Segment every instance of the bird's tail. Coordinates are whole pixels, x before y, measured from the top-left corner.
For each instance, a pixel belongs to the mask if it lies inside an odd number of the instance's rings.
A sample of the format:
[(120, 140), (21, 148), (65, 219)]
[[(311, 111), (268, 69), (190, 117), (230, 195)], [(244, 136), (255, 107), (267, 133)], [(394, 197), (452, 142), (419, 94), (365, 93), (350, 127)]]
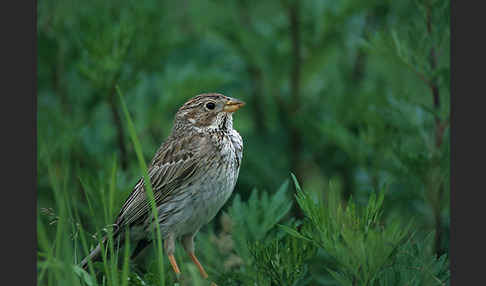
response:
[(96, 248), (86, 257), (83, 259), (79, 265), (81, 267), (86, 270), (88, 266), (89, 261), (94, 262), (101, 260), (101, 244), (98, 244)]

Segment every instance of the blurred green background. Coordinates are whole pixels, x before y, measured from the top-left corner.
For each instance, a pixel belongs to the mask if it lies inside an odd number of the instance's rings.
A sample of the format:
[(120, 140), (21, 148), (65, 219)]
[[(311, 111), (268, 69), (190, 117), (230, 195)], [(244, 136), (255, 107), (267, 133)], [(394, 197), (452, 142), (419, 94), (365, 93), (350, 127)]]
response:
[[(414, 220), (419, 231), (434, 231), (433, 251), (438, 254), (448, 253), (449, 246), (449, 120), (450, 116), (449, 1), (421, 0), (414, 1), (354, 0), (332, 1), (319, 0), (161, 1), (56, 1), (38, 1), (37, 28), (38, 50), (38, 208), (56, 209), (56, 198), (53, 191), (53, 175), (74, 203), (82, 225), (92, 233), (97, 229), (89, 215), (82, 179), (98, 187), (108, 180), (116, 161), (116, 193), (110, 214), (112, 219), (141, 174), (116, 89), (117, 84), (124, 96), (142, 146), (145, 160), (149, 161), (170, 131), (175, 112), (189, 97), (206, 92), (217, 92), (246, 101), (247, 105), (234, 115), (234, 125), (244, 139), (244, 155), (236, 191), (245, 202), (254, 188), (272, 193), (294, 172), (304, 190), (327, 193), (329, 180), (334, 181), (344, 202), (351, 198), (358, 202), (366, 202), (372, 190), (386, 189), (384, 219), (399, 218), (404, 221)], [(303, 215), (294, 205), (290, 215), (298, 218)]]

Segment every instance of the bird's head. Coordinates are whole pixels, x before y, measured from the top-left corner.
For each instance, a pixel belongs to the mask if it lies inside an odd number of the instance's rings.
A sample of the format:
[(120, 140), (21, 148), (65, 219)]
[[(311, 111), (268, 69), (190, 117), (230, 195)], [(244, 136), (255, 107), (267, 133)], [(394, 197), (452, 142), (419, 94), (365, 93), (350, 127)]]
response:
[(186, 128), (190, 126), (202, 129), (215, 129), (228, 130), (232, 129), (232, 113), (246, 104), (242, 101), (216, 93), (207, 93), (198, 95), (190, 99), (180, 108), (176, 114), (174, 128)]

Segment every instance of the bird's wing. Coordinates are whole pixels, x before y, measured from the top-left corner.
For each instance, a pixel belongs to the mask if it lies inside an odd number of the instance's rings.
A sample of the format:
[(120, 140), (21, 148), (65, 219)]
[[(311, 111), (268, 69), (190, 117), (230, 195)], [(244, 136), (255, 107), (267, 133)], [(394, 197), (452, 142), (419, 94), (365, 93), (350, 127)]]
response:
[[(155, 200), (157, 206), (160, 206), (171, 199), (176, 193), (185, 191), (180, 186), (191, 183), (203, 170), (200, 165), (201, 158), (197, 154), (203, 152), (210, 152), (210, 150), (203, 150), (200, 146), (212, 146), (206, 142), (207, 138), (196, 135), (179, 138), (176, 140), (168, 140), (160, 147), (148, 169), (148, 174), (151, 182)], [(141, 178), (124, 204), (115, 223), (121, 228), (145, 219), (151, 211), (151, 206), (145, 191), (143, 178)]]

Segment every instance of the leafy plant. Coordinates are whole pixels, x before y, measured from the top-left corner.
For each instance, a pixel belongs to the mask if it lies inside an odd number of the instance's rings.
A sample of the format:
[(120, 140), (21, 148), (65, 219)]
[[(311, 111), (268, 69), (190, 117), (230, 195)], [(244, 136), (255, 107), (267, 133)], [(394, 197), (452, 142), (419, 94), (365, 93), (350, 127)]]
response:
[[(321, 249), (336, 263), (332, 266), (326, 265), (326, 269), (340, 285), (381, 285), (384, 271), (392, 265), (406, 264), (410, 261), (402, 260), (408, 246), (402, 246), (409, 237), (409, 233), (412, 223), (402, 224), (400, 220), (391, 221), (384, 225), (380, 218), (383, 212), (384, 189), (378, 195), (372, 194), (365, 206), (360, 206), (350, 200), (345, 207), (340, 201), (339, 196), (331, 183), (330, 191), (325, 200), (321, 195), (316, 201), (307, 193), (303, 191), (294, 175), (292, 175), (296, 189), (296, 199), (306, 218), (307, 227), (303, 227), (299, 230), (285, 226), (280, 227), (291, 235), (306, 242), (311, 242)], [(436, 263), (439, 268), (444, 265), (444, 257), (437, 262), (429, 253), (415, 258), (426, 265)], [(428, 245), (428, 241), (423, 241), (420, 245)]]
[(401, 245), (399, 249), (394, 257), (392, 262), (382, 272), (376, 285), (408, 285), (412, 286), (427, 285), (450, 285), (450, 274), (448, 256), (445, 254), (439, 257), (433, 254), (434, 234), (430, 233), (423, 239), (414, 239), (412, 236), (405, 244)]
[(288, 213), (292, 206), (292, 202), (286, 193), (289, 185), (289, 181), (285, 181), (279, 188), (277, 192), (272, 195), (266, 192), (261, 192), (254, 188), (247, 202), (243, 203), (239, 194), (236, 194), (228, 213), (233, 223), (233, 238), (235, 242), (235, 250), (249, 265), (253, 263), (248, 247), (248, 243), (253, 243), (257, 241), (264, 241), (271, 229)]
[(280, 285), (284, 286), (299, 285), (303, 285), (308, 271), (307, 260), (315, 255), (316, 247), (311, 243), (299, 239), (293, 236), (287, 235), (280, 239), (275, 239), (269, 242), (263, 242), (257, 241), (250, 245), (250, 251), (253, 258), (254, 264), (257, 274), (256, 280), (258, 285)]

